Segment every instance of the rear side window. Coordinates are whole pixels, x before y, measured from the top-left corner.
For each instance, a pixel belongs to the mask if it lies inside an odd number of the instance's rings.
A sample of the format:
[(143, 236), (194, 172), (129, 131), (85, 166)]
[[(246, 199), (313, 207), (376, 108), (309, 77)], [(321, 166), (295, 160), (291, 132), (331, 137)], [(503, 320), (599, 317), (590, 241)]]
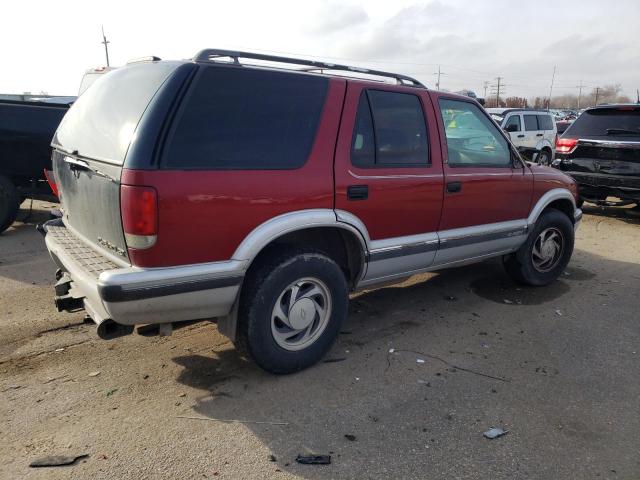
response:
[(360, 167), (405, 166), (423, 166), (429, 163), (427, 134), (425, 120), (420, 100), (416, 95), (376, 90), (368, 90), (361, 93), (352, 142), (351, 159), (353, 164)]
[(187, 169), (293, 169), (301, 167), (305, 163), (313, 145), (328, 87), (328, 80), (322, 77), (233, 67), (205, 67), (181, 109), (178, 120), (170, 139), (164, 163), (168, 168)]
[(581, 136), (596, 136), (627, 137), (640, 137), (640, 107), (632, 107), (600, 108), (583, 112), (566, 131), (566, 134), (577, 138)]
[(548, 115), (537, 115), (537, 118), (539, 130), (553, 130), (553, 122), (550, 116)]
[(539, 130), (538, 125), (537, 116), (535, 115), (529, 115), (525, 114), (524, 117), (525, 130), (528, 131), (535, 131)]

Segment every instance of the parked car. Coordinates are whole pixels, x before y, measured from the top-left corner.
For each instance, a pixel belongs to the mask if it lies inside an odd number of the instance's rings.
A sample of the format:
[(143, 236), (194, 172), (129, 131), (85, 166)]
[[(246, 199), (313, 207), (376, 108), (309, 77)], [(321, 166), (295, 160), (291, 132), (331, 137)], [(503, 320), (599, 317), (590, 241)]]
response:
[(51, 150), (50, 143), (56, 129), (69, 107), (68, 103), (0, 100), (0, 233), (7, 229), (14, 221), (18, 213), (20, 205), (25, 198), (42, 198), (51, 199), (52, 194), (45, 177), (45, 170), (51, 171)]
[(555, 144), (557, 136), (557, 130), (555, 122), (549, 111), (545, 110), (522, 109), (488, 108), (487, 110), (498, 124), (506, 131), (510, 133), (512, 142), (517, 146), (536, 149), (540, 151), (536, 159), (537, 163), (544, 165), (549, 165), (552, 161), (555, 154)]
[[(580, 202), (585, 200), (598, 204), (621, 205), (633, 203), (640, 204), (640, 104), (617, 104), (597, 106), (587, 109), (580, 115), (558, 140), (556, 147), (557, 156), (553, 166), (571, 175), (579, 185)], [(610, 196), (620, 199), (620, 201), (608, 202)]]
[[(555, 169), (526, 165), (504, 133), (472, 98), (430, 90), (408, 76), (320, 62), (222, 50), (203, 50), (191, 61), (156, 61), (135, 63), (108, 73), (80, 97), (55, 133), (53, 160), (64, 216), (44, 225), (46, 244), (57, 266), (56, 303), (61, 310), (85, 309), (104, 339), (130, 333), (137, 324), (159, 324), (166, 333), (174, 322), (217, 317), (218, 327), (263, 368), (274, 373), (291, 373), (316, 363), (330, 347), (347, 315), (348, 293), (402, 279), (418, 273), (501, 256), (512, 278), (527, 285), (545, 285), (556, 279), (568, 263), (581, 213), (576, 207), (576, 182)], [(355, 71), (374, 80), (341, 76)], [(264, 62), (261, 66), (249, 65), (252, 60)]]

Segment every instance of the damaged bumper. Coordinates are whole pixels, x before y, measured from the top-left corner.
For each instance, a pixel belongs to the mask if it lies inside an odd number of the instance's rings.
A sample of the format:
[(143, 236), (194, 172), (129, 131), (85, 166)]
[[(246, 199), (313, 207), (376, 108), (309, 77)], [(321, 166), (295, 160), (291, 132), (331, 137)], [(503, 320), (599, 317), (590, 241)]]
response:
[(158, 268), (142, 268), (118, 265), (85, 243), (66, 228), (60, 218), (44, 224), (45, 242), (52, 258), (62, 273), (56, 287), (56, 302), (62, 310), (71, 310), (80, 307), (99, 325), (109, 319), (123, 325), (150, 324), (159, 324), (224, 316), (229, 314), (238, 294), (246, 267), (245, 262), (234, 260), (176, 267)]

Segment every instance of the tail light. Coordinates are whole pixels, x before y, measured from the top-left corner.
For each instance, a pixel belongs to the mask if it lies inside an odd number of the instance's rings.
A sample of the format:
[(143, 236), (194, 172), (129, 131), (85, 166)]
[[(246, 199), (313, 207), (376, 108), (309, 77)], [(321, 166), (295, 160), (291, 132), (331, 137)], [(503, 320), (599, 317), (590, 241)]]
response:
[(47, 181), (54, 195), (59, 198), (59, 194), (53, 171), (48, 170), (44, 168), (44, 174)]
[(574, 151), (577, 145), (578, 140), (573, 138), (558, 138), (556, 142), (556, 152), (563, 154), (568, 154)]
[(157, 239), (158, 219), (157, 192), (153, 187), (122, 185), (120, 190), (121, 210), (122, 219), (126, 243), (129, 248), (140, 249), (145, 249), (154, 245)]

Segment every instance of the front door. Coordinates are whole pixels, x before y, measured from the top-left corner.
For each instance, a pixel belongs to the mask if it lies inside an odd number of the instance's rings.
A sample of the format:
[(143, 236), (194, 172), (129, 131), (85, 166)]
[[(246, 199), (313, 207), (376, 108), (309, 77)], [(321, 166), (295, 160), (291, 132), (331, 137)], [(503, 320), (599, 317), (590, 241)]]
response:
[(445, 188), (442, 218), (439, 227), (440, 247), (435, 261), (437, 265), (478, 258), (508, 250), (522, 240), (527, 230), (526, 218), (529, 210), (533, 186), (533, 177), (529, 169), (518, 161), (514, 162), (514, 153), (505, 137), (480, 106), (473, 102), (440, 94), (438, 104), (441, 115), (443, 138), (446, 154), (444, 166)]
[(338, 218), (362, 225), (370, 239), (370, 261), (362, 285), (393, 278), (428, 267), (433, 261), (438, 244), (437, 229), (441, 213), (443, 190), (443, 176), (438, 132), (435, 116), (428, 93), (421, 89), (388, 85), (372, 86), (356, 81), (349, 81), (335, 159), (335, 206)]

